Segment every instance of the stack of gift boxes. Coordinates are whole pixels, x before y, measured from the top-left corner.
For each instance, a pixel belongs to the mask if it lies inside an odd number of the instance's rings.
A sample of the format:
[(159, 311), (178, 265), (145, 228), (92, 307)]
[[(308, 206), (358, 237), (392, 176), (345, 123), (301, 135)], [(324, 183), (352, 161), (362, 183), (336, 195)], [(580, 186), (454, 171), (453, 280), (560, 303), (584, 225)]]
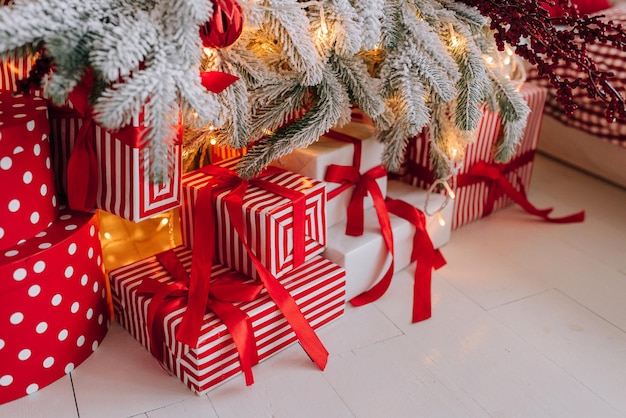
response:
[(40, 98), (16, 95), (11, 90), (0, 91), (0, 180), (4, 190), (0, 196), (0, 331), (0, 404), (30, 394), (59, 379), (79, 365), (93, 353), (106, 335), (109, 319), (106, 297), (106, 287), (99, 236), (99, 223), (96, 214), (73, 211), (62, 205), (57, 197), (52, 168), (49, 139), (50, 129), (46, 102)]
[[(418, 321), (430, 317), (430, 277), (432, 269), (443, 265), (443, 259), (430, 240), (427, 229), (439, 247), (450, 237), (451, 206), (439, 214), (445, 222), (440, 223), (435, 215), (427, 217), (414, 206), (423, 205), (427, 193), (396, 182), (389, 182), (380, 162), (382, 150), (371, 128), (362, 124), (352, 123), (342, 129), (331, 132), (309, 148), (297, 151), (275, 163), (253, 179), (244, 181), (235, 172), (239, 157), (222, 160), (185, 174), (182, 179), (182, 203), (180, 208), (182, 245), (109, 272), (118, 321), (167, 368), (195, 392), (201, 394), (227, 379), (243, 373), (247, 385), (253, 382), (251, 366), (297, 341), (319, 368), (324, 369), (328, 354), (316, 333), (317, 329), (343, 315), (347, 296), (351, 300), (395, 272), (418, 260), (419, 280)], [(345, 236), (349, 210), (359, 212), (350, 219), (362, 220), (360, 236)], [(394, 204), (388, 209), (387, 189), (409, 202), (398, 212), (405, 218), (393, 214)], [(349, 170), (353, 182), (332, 178), (332, 170)], [(415, 256), (405, 241), (416, 244)], [(444, 198), (435, 194), (434, 200)]]
[[(533, 112), (519, 153), (509, 165), (494, 165), (490, 152), (500, 130), (496, 115), (484, 115), (478, 141), (468, 151), (467, 161), (457, 180), (457, 200), (426, 190), (433, 181), (417, 176), (429, 170), (427, 137), (414, 138), (409, 146), (408, 169), (403, 182), (389, 179), (381, 164), (382, 145), (375, 138), (375, 130), (366, 123), (353, 122), (329, 132), (313, 145), (281, 158), (255, 178), (244, 181), (235, 172), (239, 157), (222, 159), (216, 152), (214, 163), (181, 176), (181, 131), (172, 143), (170, 171), (166, 181), (155, 185), (148, 177), (150, 159), (139, 141), (145, 128), (140, 120), (112, 134), (92, 120), (84, 96), (75, 91), (68, 106), (50, 108), (50, 150), (46, 131), (31, 132), (47, 122), (45, 101), (4, 96), (19, 113), (3, 112), (0, 127), (0, 173), (7, 184), (38, 184), (38, 190), (22, 186), (5, 202), (0, 233), (2, 284), (0, 319), (15, 330), (11, 338), (0, 339), (0, 363), (9, 365), (9, 372), (0, 376), (0, 403), (21, 396), (54, 381), (80, 363), (99, 344), (106, 332), (107, 319), (96, 207), (135, 222), (180, 206), (182, 245), (108, 272), (117, 320), (168, 369), (199, 395), (229, 378), (243, 373), (247, 385), (253, 383), (252, 366), (297, 341), (319, 368), (324, 369), (328, 354), (315, 331), (343, 314), (346, 301), (357, 307), (383, 297), (395, 273), (410, 266), (414, 270), (413, 323), (431, 317), (430, 288), (432, 271), (446, 263), (438, 249), (448, 242), (452, 229), (519, 199), (529, 183), (545, 91), (527, 87), (522, 91)], [(75, 209), (56, 209), (55, 191)], [(3, 133), (15, 125), (29, 132), (25, 135)], [(550, 221), (548, 211), (533, 210)]]

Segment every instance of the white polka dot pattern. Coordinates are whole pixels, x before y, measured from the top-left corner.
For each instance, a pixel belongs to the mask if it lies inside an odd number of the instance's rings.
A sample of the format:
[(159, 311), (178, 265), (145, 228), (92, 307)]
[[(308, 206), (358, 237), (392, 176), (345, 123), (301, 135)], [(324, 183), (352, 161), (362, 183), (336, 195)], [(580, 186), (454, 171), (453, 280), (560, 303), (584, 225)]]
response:
[[(48, 229), (34, 234), (21, 245), (0, 251), (0, 276), (8, 279), (0, 281), (0, 330), (11, 330), (0, 338), (0, 404), (22, 397), (39, 390), (69, 373), (77, 367), (97, 349), (106, 334), (108, 326), (108, 308), (105, 295), (99, 290), (104, 288), (104, 272), (94, 259), (101, 256), (98, 234), (98, 220), (97, 215), (71, 211), (61, 207), (61, 212)], [(87, 257), (91, 251), (92, 258)]]
[(15, 187), (4, 188), (0, 196), (0, 252), (28, 239), (46, 228), (56, 217), (58, 209), (50, 198), (50, 194), (56, 194), (53, 172), (45, 163), (51, 158), (48, 137), (50, 128), (45, 103), (41, 98), (21, 95), (12, 96), (10, 92), (0, 90), (0, 100), (3, 104), (0, 116), (0, 154), (0, 184), (11, 184)]

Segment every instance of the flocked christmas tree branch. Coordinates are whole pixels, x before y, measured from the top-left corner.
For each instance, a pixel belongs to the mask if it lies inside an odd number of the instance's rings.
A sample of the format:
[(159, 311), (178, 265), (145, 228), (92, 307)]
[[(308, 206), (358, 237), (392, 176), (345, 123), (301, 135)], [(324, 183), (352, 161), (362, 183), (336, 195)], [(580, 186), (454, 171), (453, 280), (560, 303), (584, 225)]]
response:
[[(391, 171), (400, 167), (408, 138), (428, 127), (433, 141), (432, 155), (439, 176), (445, 176), (455, 158), (462, 158), (465, 147), (475, 139), (475, 130), (485, 107), (499, 112), (505, 130), (495, 155), (502, 162), (511, 157), (525, 127), (528, 108), (511, 80), (488, 60), (508, 43), (557, 86), (562, 103), (569, 112), (575, 107), (571, 90), (582, 87), (607, 105), (607, 117), (625, 116), (623, 97), (610, 86), (609, 74), (599, 71), (586, 54), (584, 43), (596, 39), (624, 49), (626, 36), (620, 27), (576, 12), (557, 20), (549, 18), (537, 1), (517, 0), (508, 2), (464, 0), (238, 0), (182, 0), (17, 0), (13, 6), (0, 8), (0, 54), (20, 53), (45, 47), (34, 78), (51, 69), (44, 79), (46, 92), (61, 104), (89, 67), (97, 78), (91, 95), (98, 123), (115, 130), (142, 114), (150, 129), (146, 139), (156, 171), (151, 174), (156, 181), (165, 170), (170, 137), (182, 111), (186, 127), (185, 145), (199, 150), (207, 140), (237, 148), (248, 146), (250, 151), (240, 164), (240, 174), (250, 178), (268, 164), (297, 147), (308, 146), (333, 126), (348, 121), (351, 107), (356, 104), (373, 119), (385, 148), (383, 160)], [(207, 92), (200, 83), (199, 71), (220, 70), (238, 76), (239, 80), (218, 96)], [(223, 34), (229, 42), (212, 44), (204, 54), (199, 28), (209, 34), (216, 21), (210, 19), (214, 10), (227, 8), (214, 18), (238, 31)], [(557, 79), (549, 70), (562, 60), (581, 68), (583, 79)], [(556, 24), (570, 28), (566, 31), (557, 31)]]

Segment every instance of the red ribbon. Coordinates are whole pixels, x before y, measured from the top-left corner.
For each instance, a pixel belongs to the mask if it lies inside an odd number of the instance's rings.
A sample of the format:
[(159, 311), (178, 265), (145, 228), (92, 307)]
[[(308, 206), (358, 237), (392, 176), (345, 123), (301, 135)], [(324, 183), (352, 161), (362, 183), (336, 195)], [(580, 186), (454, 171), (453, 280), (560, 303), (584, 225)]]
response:
[(432, 270), (442, 268), (446, 263), (440, 251), (434, 247), (426, 228), (426, 217), (424, 213), (415, 207), (404, 201), (387, 197), (386, 201), (386, 205), (389, 212), (395, 215), (405, 219), (415, 227), (411, 257), (411, 262), (416, 262), (414, 278), (412, 322), (418, 322), (430, 318), (432, 314), (431, 297), (431, 290)]
[(306, 230), (306, 197), (303, 193), (278, 185), (265, 178), (285, 171), (276, 167), (268, 167), (261, 172), (258, 176), (245, 182), (234, 170), (213, 165), (207, 165), (200, 168), (199, 171), (214, 177), (206, 187), (217, 187), (232, 189), (244, 183), (252, 185), (288, 199), (293, 207), (293, 228), (292, 232), (293, 244), (293, 260), (294, 268), (304, 264), (305, 254)]
[[(507, 163), (495, 163), (491, 164), (484, 161), (480, 161), (470, 168), (468, 172), (457, 176), (457, 188), (485, 182), (489, 188), (489, 193), (484, 204), (483, 216), (489, 215), (493, 210), (494, 205), (497, 199), (504, 194), (530, 214), (538, 216), (546, 221), (554, 223), (572, 223), (584, 221), (585, 215), (584, 211), (567, 216), (556, 218), (552, 218), (547, 215), (552, 212), (553, 208), (539, 210), (529, 202), (520, 177), (516, 176), (517, 189), (506, 177), (506, 175), (523, 166), (532, 162), (535, 156), (535, 151), (531, 150), (517, 156)], [(412, 176), (432, 183), (434, 179), (433, 171), (411, 160), (408, 170)]]
[(98, 177), (98, 163), (95, 146), (95, 124), (93, 120), (91, 107), (88, 102), (88, 96), (94, 82), (92, 71), (87, 71), (82, 81), (70, 93), (68, 98), (78, 113), (83, 119), (83, 123), (75, 138), (74, 147), (69, 158), (67, 166), (67, 195), (70, 208), (81, 211), (90, 212), (95, 208), (96, 204)]
[(362, 236), (364, 227), (364, 200), (368, 193), (372, 196), (375, 207), (379, 207), (384, 208), (384, 197), (376, 181), (377, 178), (385, 177), (388, 174), (382, 165), (377, 166), (369, 170), (363, 174), (360, 173), (358, 168), (353, 166), (342, 166), (331, 164), (327, 169), (324, 181), (328, 182), (341, 183), (345, 185), (355, 185), (347, 210), (346, 234), (352, 236)]
[[(233, 304), (237, 302), (250, 302), (257, 298), (262, 289), (261, 284), (242, 281), (243, 276), (235, 273), (210, 281), (211, 266), (206, 266), (208, 270), (197, 272), (192, 258), (192, 277), (190, 278), (181, 262), (171, 249), (156, 255), (156, 259), (160, 262), (175, 281), (168, 284), (148, 278), (144, 279), (138, 289), (139, 294), (152, 296), (148, 309), (147, 325), (151, 352), (161, 363), (164, 359), (163, 346), (165, 342), (164, 329), (164, 317), (170, 313), (186, 306), (186, 309), (176, 335), (177, 340), (192, 347), (196, 347), (201, 334), (202, 321), (207, 308), (213, 311), (225, 325), (232, 337), (239, 356), (242, 369), (247, 386), (253, 384), (252, 366), (258, 363), (258, 356), (250, 317)], [(203, 305), (192, 303), (192, 300), (203, 301)], [(208, 272), (209, 278), (199, 276)], [(206, 291), (201, 294), (199, 287)]]
[(360, 175), (358, 168), (351, 166), (342, 166), (331, 164), (326, 171), (325, 181), (356, 184), (348, 209), (348, 213), (346, 229), (346, 235), (359, 236), (363, 234), (364, 224), (364, 198), (369, 193), (372, 198), (385, 244), (391, 257), (391, 263), (381, 279), (370, 289), (351, 299), (350, 303), (355, 306), (360, 306), (375, 301), (385, 293), (390, 284), (394, 271), (394, 260), (393, 235), (390, 218), (385, 203), (385, 199), (375, 179), (387, 175), (386, 170), (381, 166), (375, 167)]
[[(305, 203), (302, 193), (292, 191), (264, 180), (257, 178), (249, 180), (243, 180), (233, 171), (227, 168), (208, 165), (199, 169), (208, 174), (214, 176), (215, 180), (221, 184), (228, 185), (231, 190), (224, 198), (227, 210), (233, 225), (264, 286), (290, 325), (303, 348), (320, 369), (324, 369), (327, 363), (328, 353), (314, 331), (310, 324), (305, 318), (293, 298), (274, 276), (261, 262), (249, 246), (244, 230), (244, 223), (242, 211), (243, 198), (250, 183), (284, 196), (290, 194), (293, 198), (292, 203), (294, 207), (294, 229), (293, 233), (294, 241), (300, 237), (304, 238), (304, 222), (302, 217), (302, 227), (296, 228), (296, 224), (300, 224), (299, 215), (304, 216)], [(262, 172), (260, 176), (265, 176), (284, 171), (276, 168), (271, 167)], [(212, 187), (210, 182), (204, 189)], [(296, 264), (296, 256), (294, 252), (294, 264)], [(294, 251), (296, 246), (294, 242)], [(297, 198), (294, 194), (298, 194)]]
[(504, 176), (509, 172), (517, 168), (527, 162), (532, 160), (533, 153), (525, 153), (510, 163), (506, 164), (489, 164), (484, 161), (480, 161), (470, 168), (467, 174), (458, 175), (457, 186), (461, 187), (478, 182), (486, 182), (488, 186), (489, 192), (484, 205), (483, 216), (487, 216), (493, 211), (493, 207), (497, 199), (502, 195), (506, 195), (528, 213), (539, 217), (548, 222), (555, 223), (570, 223), (583, 222), (585, 218), (585, 212), (583, 211), (570, 215), (561, 217), (550, 217), (549, 215), (555, 208), (539, 209), (530, 203), (520, 179), (517, 177), (518, 188), (517, 188)]
[(352, 144), (354, 147), (353, 160), (352, 165), (359, 170), (360, 170), (362, 155), (362, 141), (359, 139), (343, 133), (331, 130), (324, 135), (324, 136), (338, 141)]

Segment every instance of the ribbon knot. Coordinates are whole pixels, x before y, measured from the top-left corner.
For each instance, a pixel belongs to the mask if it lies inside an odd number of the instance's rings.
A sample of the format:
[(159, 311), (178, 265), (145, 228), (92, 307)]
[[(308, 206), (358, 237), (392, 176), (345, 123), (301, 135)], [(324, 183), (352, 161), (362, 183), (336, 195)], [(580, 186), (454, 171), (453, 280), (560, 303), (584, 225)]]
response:
[[(176, 334), (176, 340), (194, 348), (198, 346), (204, 315), (207, 309), (213, 311), (225, 325), (233, 340), (239, 355), (241, 366), (247, 385), (253, 384), (252, 366), (258, 363), (258, 356), (250, 317), (233, 304), (237, 302), (249, 302), (255, 300), (263, 288), (259, 282), (244, 282), (245, 277), (232, 272), (230, 276), (220, 277), (212, 282), (208, 279), (194, 275), (190, 277), (175, 253), (171, 249), (156, 255), (156, 258), (173, 278), (175, 282), (165, 283), (149, 278), (144, 279), (138, 289), (138, 293), (152, 297), (148, 307), (147, 325), (151, 352), (161, 363), (164, 358), (163, 345), (165, 344), (164, 321), (165, 316), (178, 309), (186, 307), (181, 323)], [(196, 281), (199, 279), (206, 283), (203, 293), (200, 293)]]
[[(325, 176), (325, 181), (355, 186), (347, 210), (346, 234), (352, 236), (362, 236), (364, 228), (364, 200), (367, 195), (370, 194), (376, 208), (381, 208), (380, 211), (387, 212), (384, 208), (384, 197), (376, 181), (377, 178), (385, 177), (388, 174), (382, 165), (377, 166), (369, 170), (365, 173), (361, 174), (356, 166), (342, 166), (331, 164), (327, 169)], [(330, 194), (328, 198), (332, 198)]]

